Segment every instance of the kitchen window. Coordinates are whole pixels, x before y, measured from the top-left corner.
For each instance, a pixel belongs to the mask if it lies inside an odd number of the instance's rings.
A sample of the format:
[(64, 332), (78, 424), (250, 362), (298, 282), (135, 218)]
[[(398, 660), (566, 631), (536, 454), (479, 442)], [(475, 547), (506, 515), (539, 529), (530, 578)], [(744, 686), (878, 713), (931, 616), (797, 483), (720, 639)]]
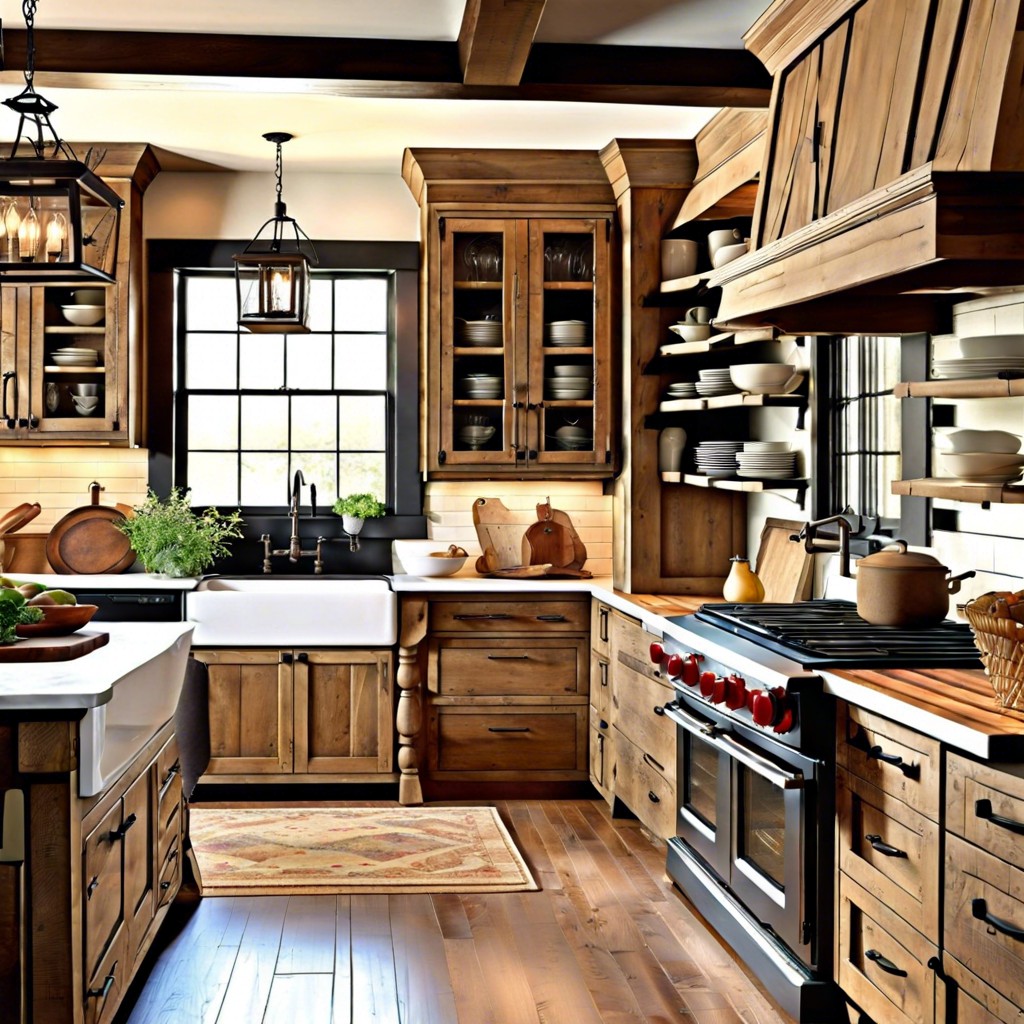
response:
[[(174, 416), (168, 484), (191, 488), (193, 504), (239, 507), (248, 512), (278, 512), (288, 501), (288, 484), (297, 469), (317, 488), (321, 508), (328, 507), (336, 495), (367, 491), (383, 497), (392, 512), (419, 514), (415, 266), (405, 245), (317, 243), (322, 263), (312, 273), (309, 334), (252, 334), (237, 327), (234, 272), (182, 250), (183, 243), (163, 243), (170, 250), (160, 261), (162, 274), (150, 275), (166, 291), (165, 344), (173, 392), (167, 403)], [(403, 266), (372, 269), (365, 249), (397, 250)], [(337, 251), (351, 248), (361, 251), (339, 261)], [(161, 432), (151, 416), (159, 447)]]

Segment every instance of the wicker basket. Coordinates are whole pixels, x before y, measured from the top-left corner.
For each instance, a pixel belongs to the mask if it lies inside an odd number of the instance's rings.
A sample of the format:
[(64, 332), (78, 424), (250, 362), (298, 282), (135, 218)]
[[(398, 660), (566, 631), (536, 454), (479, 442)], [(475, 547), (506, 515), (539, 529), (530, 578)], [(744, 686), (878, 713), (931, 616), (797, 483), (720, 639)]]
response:
[(982, 655), (981, 659), (1000, 703), (1004, 707), (1024, 711), (1024, 625), (1010, 618), (998, 617), (982, 610), (972, 602), (966, 605), (964, 611), (973, 631), (975, 643)]

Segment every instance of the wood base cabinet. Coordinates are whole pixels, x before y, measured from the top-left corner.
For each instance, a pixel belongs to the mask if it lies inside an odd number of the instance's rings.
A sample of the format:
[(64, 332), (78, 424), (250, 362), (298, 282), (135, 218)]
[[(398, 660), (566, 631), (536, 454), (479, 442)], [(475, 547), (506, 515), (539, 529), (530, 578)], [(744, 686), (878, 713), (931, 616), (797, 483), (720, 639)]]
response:
[(394, 741), (391, 650), (310, 649), (306, 650), (237, 649), (196, 649), (192, 655), (208, 666), (211, 757), (203, 782), (235, 782), (257, 779), (268, 782), (317, 782), (392, 778)]
[(612, 608), (595, 599), (592, 603), (591, 620), (590, 690), (590, 726), (589, 735), (590, 781), (606, 801), (612, 803), (611, 773), (614, 762), (611, 722), (611, 622)]

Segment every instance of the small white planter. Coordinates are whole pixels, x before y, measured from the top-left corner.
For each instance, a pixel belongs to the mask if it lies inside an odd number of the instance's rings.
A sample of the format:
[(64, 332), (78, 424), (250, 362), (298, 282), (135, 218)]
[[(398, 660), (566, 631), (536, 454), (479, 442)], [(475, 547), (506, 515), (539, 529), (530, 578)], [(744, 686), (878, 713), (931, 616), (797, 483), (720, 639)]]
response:
[(350, 535), (357, 535), (363, 527), (365, 520), (361, 517), (347, 515), (343, 515), (342, 518), (344, 531)]

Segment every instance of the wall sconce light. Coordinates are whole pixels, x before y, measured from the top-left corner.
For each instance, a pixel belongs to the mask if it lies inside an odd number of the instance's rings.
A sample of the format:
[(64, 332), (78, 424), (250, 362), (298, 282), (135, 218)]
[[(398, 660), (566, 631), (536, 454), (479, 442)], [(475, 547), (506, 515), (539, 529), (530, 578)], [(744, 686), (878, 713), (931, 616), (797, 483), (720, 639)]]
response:
[[(38, 0), (23, 0), (22, 8), (26, 26), (25, 89), (2, 103), (19, 115), (18, 130), (7, 158), (0, 160), (0, 275), (23, 283), (44, 282), (58, 277), (67, 281), (87, 280), (115, 281), (120, 216), (124, 201), (93, 170), (105, 155), (90, 150), (80, 162), (71, 147), (58, 136), (49, 116), (58, 108), (34, 90), (34, 16)], [(22, 142), (31, 148), (33, 156), (18, 155)]]
[[(294, 219), (286, 214), (286, 205), (282, 199), (282, 145), (294, 137), (288, 133), (274, 132), (262, 135), (276, 146), (275, 174), (276, 180), (276, 198), (274, 215), (264, 223), (242, 253), (234, 254), (239, 326), (253, 333), (308, 333), (308, 301), (310, 282), (310, 262), (317, 265), (318, 259), (312, 242)], [(294, 240), (287, 238), (284, 233), (289, 224), (294, 232)], [(269, 239), (260, 237), (271, 224), (273, 228)], [(311, 254), (311, 258), (304, 252), (306, 247)]]

